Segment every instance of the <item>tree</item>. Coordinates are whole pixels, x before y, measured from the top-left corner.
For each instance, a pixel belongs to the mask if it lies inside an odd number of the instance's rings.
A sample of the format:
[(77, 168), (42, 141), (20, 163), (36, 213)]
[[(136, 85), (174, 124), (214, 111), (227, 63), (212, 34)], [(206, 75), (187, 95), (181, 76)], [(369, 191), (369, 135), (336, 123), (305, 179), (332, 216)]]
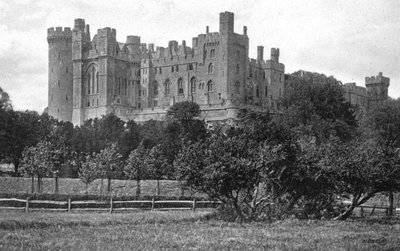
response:
[(146, 176), (145, 163), (146, 156), (148, 151), (144, 148), (144, 145), (143, 140), (136, 149), (131, 152), (128, 159), (124, 169), (124, 173), (130, 178), (128, 179), (132, 179), (136, 180), (136, 196), (139, 197), (141, 192), (140, 187), (140, 181)]
[(120, 174), (122, 170), (121, 169), (122, 166), (121, 159), (122, 156), (118, 153), (117, 148), (117, 144), (113, 143), (111, 146), (107, 147), (96, 154), (95, 159), (99, 169), (99, 173), (101, 178), (107, 178), (108, 182), (107, 191), (110, 195), (111, 191), (111, 180), (116, 177)]
[(159, 197), (160, 193), (160, 179), (162, 179), (164, 175), (166, 175), (170, 166), (167, 159), (163, 154), (161, 145), (157, 145), (150, 150), (148, 155), (146, 159), (145, 160), (145, 164), (147, 171), (149, 174), (149, 176), (157, 180), (157, 194)]
[(126, 124), (125, 129), (121, 134), (119, 141), (119, 144), (120, 152), (122, 155), (125, 161), (128, 157), (131, 151), (137, 148), (141, 140), (140, 129), (140, 127), (133, 120), (129, 120)]
[[(51, 157), (49, 149), (51, 149), (51, 143), (45, 141), (41, 141), (35, 146), (29, 147), (24, 151), (23, 160), (23, 172), (31, 177), (35, 175), (37, 176), (37, 192), (40, 193), (42, 192), (42, 178), (48, 176), (50, 172), (49, 167), (51, 165), (50, 161)], [(33, 185), (33, 178), (32, 183)]]
[(196, 103), (188, 101), (182, 101), (184, 102), (180, 102), (176, 103), (168, 109), (167, 114), (166, 114), (168, 118), (174, 121), (177, 121), (181, 126), (183, 130), (182, 129), (182, 134), (184, 135), (190, 132), (193, 125), (194, 118), (199, 116), (201, 112), (199, 105)]
[(0, 112), (3, 111), (10, 110), (14, 109), (12, 107), (12, 103), (7, 92), (5, 92), (0, 86)]
[(95, 160), (93, 156), (88, 155), (85, 160), (86, 161), (82, 162), (82, 165), (79, 171), (79, 177), (85, 185), (85, 194), (88, 194), (88, 188), (89, 184), (93, 182), (97, 177), (98, 175), (98, 165)]
[(398, 153), (378, 146), (370, 141), (359, 142), (359, 140), (347, 143), (337, 144), (327, 151), (324, 160), (320, 163), (328, 168), (333, 177), (336, 193), (342, 198), (346, 198), (351, 199), (351, 205), (335, 219), (344, 220), (348, 218), (356, 207), (362, 205), (377, 193), (392, 190), (398, 190), (400, 187), (400, 157)]
[[(400, 99), (395, 100), (387, 100), (383, 102), (373, 103), (368, 111), (364, 116), (362, 123), (364, 131), (364, 137), (371, 138), (375, 140), (380, 147), (387, 150), (388, 154), (387, 158), (391, 158), (390, 153), (394, 151), (398, 151), (400, 148)], [(393, 213), (394, 204), (393, 206), (393, 193), (396, 189), (395, 187), (391, 188), (389, 186), (388, 191), (389, 199), (389, 215), (391, 216)]]
[(285, 124), (300, 136), (310, 136), (314, 138), (318, 144), (336, 137), (345, 141), (350, 139), (355, 135), (357, 124), (354, 107), (344, 99), (341, 82), (332, 77), (327, 77), (322, 74), (306, 72), (301, 71), (289, 75), (286, 85), (285, 94), (282, 100), (283, 112), (279, 119), (280, 123)]

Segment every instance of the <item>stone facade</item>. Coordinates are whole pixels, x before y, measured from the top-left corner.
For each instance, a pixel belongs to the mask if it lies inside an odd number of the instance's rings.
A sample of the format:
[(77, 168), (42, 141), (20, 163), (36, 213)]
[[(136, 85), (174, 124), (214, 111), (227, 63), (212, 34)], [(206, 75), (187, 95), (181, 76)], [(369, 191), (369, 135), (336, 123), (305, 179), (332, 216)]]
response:
[(243, 27), (243, 34), (234, 33), (234, 13), (222, 12), (219, 19), (219, 32), (209, 32), (208, 26), (205, 33), (192, 38), (192, 47), (187, 46), (185, 40), (180, 44), (176, 41), (170, 41), (167, 47), (156, 47), (152, 44), (142, 44), (139, 36), (128, 36), (125, 43), (121, 43), (116, 40), (116, 29), (106, 28), (97, 30), (97, 34), (91, 38), (89, 25), (82, 19), (76, 19), (74, 29), (57, 27), (48, 29), (49, 57), (49, 99), (48, 110), (49, 114), (60, 120), (69, 121), (76, 125), (82, 124), (84, 120), (97, 117), (112, 112), (126, 120), (144, 121), (151, 119), (163, 119), (168, 107), (177, 102), (188, 100), (198, 103), (202, 111), (202, 117), (208, 121), (235, 118), (239, 109), (245, 107), (254, 109), (274, 111), (279, 107), (279, 99), (284, 93), (284, 65), (279, 62), (279, 49), (272, 48), (270, 60), (264, 60), (263, 46), (258, 46), (257, 59), (250, 59), (248, 55), (249, 47), (249, 39), (247, 35), (247, 27)]
[(390, 84), (390, 79), (382, 75), (381, 71), (377, 76), (367, 77), (365, 79), (365, 87), (358, 86), (354, 83), (348, 83), (344, 84), (344, 96), (347, 101), (361, 109), (367, 109), (372, 106), (378, 102), (383, 101), (388, 99), (388, 88)]

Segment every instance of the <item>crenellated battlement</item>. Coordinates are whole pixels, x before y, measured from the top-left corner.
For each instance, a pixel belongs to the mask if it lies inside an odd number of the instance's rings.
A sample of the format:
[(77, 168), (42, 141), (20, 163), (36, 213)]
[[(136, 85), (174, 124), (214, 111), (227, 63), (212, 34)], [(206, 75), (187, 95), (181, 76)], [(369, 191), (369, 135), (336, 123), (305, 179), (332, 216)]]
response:
[(100, 36), (114, 37), (115, 39), (116, 35), (116, 29), (108, 27), (104, 27), (106, 28), (98, 29), (97, 34)]
[(365, 83), (366, 85), (383, 84), (389, 86), (390, 80), (390, 78), (384, 77), (382, 74), (382, 72), (379, 72), (379, 74), (377, 76), (365, 77)]
[(72, 31), (70, 27), (52, 27), (47, 30), (47, 39), (49, 43), (51, 43), (57, 41), (64, 40), (71, 41), (72, 39)]

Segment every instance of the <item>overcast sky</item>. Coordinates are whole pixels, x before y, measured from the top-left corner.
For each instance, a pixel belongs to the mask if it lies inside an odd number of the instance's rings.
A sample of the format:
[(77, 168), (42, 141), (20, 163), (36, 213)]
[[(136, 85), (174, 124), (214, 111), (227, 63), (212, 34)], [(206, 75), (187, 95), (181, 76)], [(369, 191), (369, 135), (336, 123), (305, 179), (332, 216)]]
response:
[(105, 1), (51, 0), (9, 0), (0, 2), (0, 86), (10, 95), (14, 108), (18, 110), (36, 110), (41, 113), (47, 105), (48, 65), (48, 45), (46, 39), (47, 28), (57, 26), (72, 27), (75, 18), (84, 18), (91, 28), (92, 37), (99, 28), (108, 27), (117, 28), (117, 41), (124, 42), (127, 35), (140, 35), (142, 43), (153, 43), (157, 46), (168, 46), (168, 40), (187, 41), (187, 45), (191, 46), (192, 37), (205, 32), (205, 26), (210, 26), (210, 32), (218, 32), (219, 13), (225, 11), (235, 12), (235, 32), (242, 33), (243, 25), (247, 26), (250, 43), (250, 57), (256, 58), (256, 47), (262, 44), (265, 48), (264, 58), (269, 58), (269, 47), (280, 47), (280, 61), (286, 65), (286, 74), (300, 69), (332, 75), (343, 82), (355, 82), (364, 87), (364, 76), (377, 75), (379, 71), (391, 79), (389, 95), (395, 98), (400, 97), (400, 0), (305, 0), (301, 1), (295, 0), (272, 1), (266, 0), (238, 0), (232, 1), (204, 0), (165, 0), (109, 0)]

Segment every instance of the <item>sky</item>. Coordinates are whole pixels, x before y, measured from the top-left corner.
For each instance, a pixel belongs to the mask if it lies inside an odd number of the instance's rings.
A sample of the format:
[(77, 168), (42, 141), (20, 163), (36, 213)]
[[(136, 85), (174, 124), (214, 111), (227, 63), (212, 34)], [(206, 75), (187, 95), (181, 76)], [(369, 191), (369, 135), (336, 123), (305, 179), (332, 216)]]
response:
[(243, 26), (247, 26), (249, 39), (249, 56), (256, 59), (257, 45), (264, 45), (264, 58), (269, 58), (270, 47), (280, 47), (280, 61), (285, 64), (287, 74), (301, 69), (333, 76), (344, 83), (353, 82), (364, 87), (364, 77), (376, 75), (380, 72), (391, 79), (389, 90), (389, 95), (394, 98), (400, 97), (400, 0), (302, 0), (273, 0), (201, 0), (108, 0), (104, 1), (52, 0), (5, 0), (0, 2), (0, 85), (10, 96), (14, 109), (19, 110), (35, 110), (40, 113), (47, 107), (48, 87), (48, 59), (47, 28), (59, 26), (72, 27), (76, 18), (84, 18), (90, 26), (92, 37), (99, 28), (110, 27), (117, 29), (117, 40), (124, 43), (127, 35), (139, 35), (142, 43), (153, 43), (157, 46), (167, 47), (169, 40), (186, 41), (187, 45), (191, 46), (192, 37), (205, 32), (207, 25), (211, 32), (218, 32), (219, 12), (229, 11), (235, 14), (235, 32), (242, 34)]

